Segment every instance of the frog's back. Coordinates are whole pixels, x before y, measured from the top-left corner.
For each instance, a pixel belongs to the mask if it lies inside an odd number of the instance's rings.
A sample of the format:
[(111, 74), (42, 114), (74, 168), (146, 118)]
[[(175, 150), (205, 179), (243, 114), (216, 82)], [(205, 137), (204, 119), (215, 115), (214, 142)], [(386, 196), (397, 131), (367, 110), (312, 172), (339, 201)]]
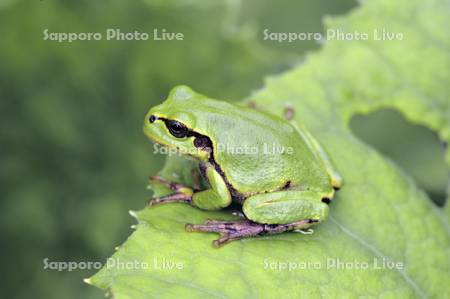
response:
[[(284, 119), (246, 107), (236, 105), (225, 102), (208, 99), (201, 99), (203, 108), (201, 114), (197, 116), (197, 127), (206, 129), (200, 133), (211, 137), (214, 149), (214, 159), (221, 168), (228, 180), (236, 190), (245, 195), (272, 191), (281, 189), (286, 186), (303, 188), (327, 189), (331, 188), (329, 178), (322, 162), (315, 155), (295, 127)], [(191, 112), (195, 114), (195, 107), (191, 107)]]

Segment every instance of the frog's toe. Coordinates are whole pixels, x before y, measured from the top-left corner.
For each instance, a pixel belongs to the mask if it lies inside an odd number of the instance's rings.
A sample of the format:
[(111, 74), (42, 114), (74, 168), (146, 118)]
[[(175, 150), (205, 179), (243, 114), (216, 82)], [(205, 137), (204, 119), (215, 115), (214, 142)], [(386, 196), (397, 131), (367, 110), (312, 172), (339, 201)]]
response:
[(150, 206), (169, 203), (174, 202), (183, 202), (191, 204), (192, 202), (192, 197), (183, 193), (175, 193), (165, 196), (152, 198), (148, 201), (147, 205)]
[(213, 246), (216, 247), (220, 247), (225, 244), (229, 242), (234, 240), (238, 240), (242, 238), (243, 238), (243, 236), (237, 235), (225, 235), (218, 239), (213, 241)]
[(170, 181), (160, 176), (156, 175), (154, 176), (149, 176), (149, 181), (153, 183), (158, 183), (163, 185), (172, 190), (177, 192), (181, 191), (185, 189), (189, 189), (190, 188), (182, 184)]

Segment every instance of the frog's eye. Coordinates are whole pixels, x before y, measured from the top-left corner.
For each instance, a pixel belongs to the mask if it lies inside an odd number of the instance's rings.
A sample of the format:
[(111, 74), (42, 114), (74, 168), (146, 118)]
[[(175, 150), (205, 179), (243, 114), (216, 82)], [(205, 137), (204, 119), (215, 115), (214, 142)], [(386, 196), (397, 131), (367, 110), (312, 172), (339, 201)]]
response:
[(178, 138), (182, 138), (187, 136), (189, 131), (187, 127), (181, 123), (177, 121), (171, 120), (167, 120), (165, 123), (169, 131), (173, 136)]

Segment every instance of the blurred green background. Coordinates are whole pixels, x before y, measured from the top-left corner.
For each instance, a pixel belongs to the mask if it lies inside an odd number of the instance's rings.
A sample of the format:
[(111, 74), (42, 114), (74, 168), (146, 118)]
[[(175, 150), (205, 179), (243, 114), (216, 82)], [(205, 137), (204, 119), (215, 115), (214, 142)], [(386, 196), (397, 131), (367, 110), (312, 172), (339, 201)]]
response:
[[(279, 73), (302, 61), (305, 52), (321, 47), (314, 41), (287, 43), (264, 41), (262, 32), (266, 28), (273, 32), (323, 32), (322, 16), (347, 13), (356, 3), (350, 0), (330, 1), (192, 1), (159, 0), (155, 1), (38, 1), (0, 0), (0, 116), (1, 120), (0, 201), (1, 286), (3, 298), (104, 298), (102, 292), (84, 284), (81, 279), (92, 275), (96, 269), (68, 271), (43, 270), (43, 258), (53, 261), (84, 261), (103, 262), (126, 238), (134, 221), (127, 211), (141, 209), (151, 194), (146, 189), (147, 177), (161, 167), (165, 157), (152, 155), (153, 147), (141, 132), (141, 124), (148, 108), (163, 100), (170, 88), (178, 84), (186, 84), (201, 92), (220, 99), (240, 100), (262, 86), (264, 76)], [(356, 117), (352, 122), (352, 127), (357, 135), (394, 160), (439, 202), (443, 201), (448, 175), (443, 162), (443, 148), (430, 130), (409, 124), (396, 112), (386, 111), (366, 117)], [(53, 32), (104, 32), (108, 28), (119, 28), (122, 32), (137, 31), (151, 33), (154, 28), (184, 33), (184, 41), (80, 41), (61, 43), (43, 40), (43, 29)]]

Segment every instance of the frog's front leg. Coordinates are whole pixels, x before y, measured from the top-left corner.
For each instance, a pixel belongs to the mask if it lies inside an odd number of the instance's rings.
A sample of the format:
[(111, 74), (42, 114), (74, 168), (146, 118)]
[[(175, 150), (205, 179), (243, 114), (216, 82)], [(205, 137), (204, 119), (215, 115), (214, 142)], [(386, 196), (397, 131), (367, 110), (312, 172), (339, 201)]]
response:
[(202, 209), (209, 210), (220, 209), (231, 204), (231, 195), (224, 180), (220, 174), (215, 170), (214, 166), (208, 163), (202, 164), (202, 172), (212, 188), (195, 192), (194, 190), (181, 184), (173, 183), (159, 177), (151, 177), (151, 179), (165, 185), (170, 189), (175, 191), (175, 193), (165, 196), (153, 198), (149, 201), (149, 205), (162, 204), (172, 202), (184, 202), (189, 203)]
[(243, 211), (247, 219), (238, 221), (219, 221), (209, 220), (201, 225), (186, 224), (186, 229), (190, 231), (215, 232), (221, 234), (221, 238), (213, 242), (214, 246), (219, 246), (230, 241), (266, 234), (276, 234), (293, 230), (306, 229), (315, 224), (322, 221), (327, 217), (329, 208), (327, 204), (322, 201), (323, 193), (312, 191), (300, 191), (288, 190), (269, 193), (260, 194), (249, 197), (245, 201), (243, 207)]
[(192, 201), (194, 205), (202, 209), (208, 210), (212, 210), (219, 209), (229, 206), (231, 204), (232, 198), (225, 181), (219, 172), (215, 168), (212, 164), (208, 163), (204, 163), (200, 165), (201, 171), (203, 175), (208, 181), (211, 188), (201, 191), (194, 193), (192, 197)]

